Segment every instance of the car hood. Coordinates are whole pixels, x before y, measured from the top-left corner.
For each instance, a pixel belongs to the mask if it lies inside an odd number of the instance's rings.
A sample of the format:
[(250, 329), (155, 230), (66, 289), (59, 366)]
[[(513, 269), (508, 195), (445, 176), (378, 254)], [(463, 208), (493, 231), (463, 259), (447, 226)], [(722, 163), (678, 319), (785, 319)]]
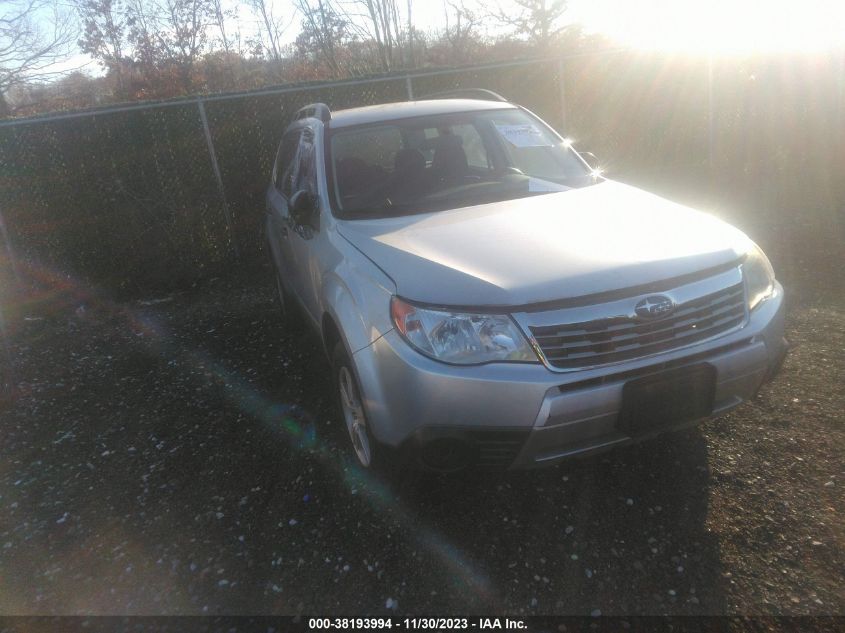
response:
[(617, 290), (696, 272), (738, 260), (752, 244), (741, 231), (709, 215), (618, 182), (606, 181), (585, 188), (432, 213), (374, 220), (339, 221), (338, 231), (394, 280), (399, 295), (410, 300), (445, 306), (520, 306)]

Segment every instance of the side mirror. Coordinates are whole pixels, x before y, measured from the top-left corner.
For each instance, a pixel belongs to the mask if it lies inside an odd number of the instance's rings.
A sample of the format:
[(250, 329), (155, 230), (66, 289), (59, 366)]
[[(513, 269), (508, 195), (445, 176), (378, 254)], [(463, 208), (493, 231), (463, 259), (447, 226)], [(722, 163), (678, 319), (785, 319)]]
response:
[(291, 198), (289, 202), (289, 213), (291, 218), (296, 225), (307, 226), (313, 226), (313, 220), (318, 208), (317, 198), (310, 192), (306, 190), (298, 190)]

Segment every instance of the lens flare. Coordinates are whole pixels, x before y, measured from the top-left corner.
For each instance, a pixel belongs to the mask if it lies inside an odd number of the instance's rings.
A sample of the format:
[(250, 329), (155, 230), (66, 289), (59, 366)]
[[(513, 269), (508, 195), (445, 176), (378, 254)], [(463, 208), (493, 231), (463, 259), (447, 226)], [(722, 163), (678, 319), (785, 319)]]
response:
[(771, 0), (764, 2), (753, 0), (643, 0), (636, 2), (625, 0), (574, 0), (570, 5), (569, 15), (587, 31), (603, 34), (624, 45), (642, 49), (693, 53), (740, 54), (783, 52), (817, 52), (845, 46), (845, 3), (828, 0), (809, 0), (802, 2), (787, 0)]

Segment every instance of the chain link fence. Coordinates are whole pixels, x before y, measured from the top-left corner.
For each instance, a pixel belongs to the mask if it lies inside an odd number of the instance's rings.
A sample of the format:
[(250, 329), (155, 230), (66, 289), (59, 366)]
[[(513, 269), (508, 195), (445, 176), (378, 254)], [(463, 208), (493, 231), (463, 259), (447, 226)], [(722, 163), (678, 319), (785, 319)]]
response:
[[(770, 188), (764, 196), (796, 203), (812, 190), (815, 203), (842, 232), (843, 187), (825, 166), (844, 165), (842, 61), (831, 56), (808, 77), (797, 62), (758, 63), (752, 66), (616, 52), (299, 86), (150, 104), (139, 104), (0, 123), (0, 213), (5, 221), (6, 246), (0, 245), (0, 255), (8, 264), (11, 257), (75, 276), (92, 285), (127, 294), (184, 287), (202, 278), (259, 262), (264, 255), (260, 235), (264, 196), (278, 140), (297, 108), (319, 100), (334, 109), (402, 100), (460, 87), (487, 87), (530, 109), (604, 160), (612, 173), (648, 182), (702, 183), (757, 192), (761, 182)], [(797, 187), (796, 169), (811, 182)]]

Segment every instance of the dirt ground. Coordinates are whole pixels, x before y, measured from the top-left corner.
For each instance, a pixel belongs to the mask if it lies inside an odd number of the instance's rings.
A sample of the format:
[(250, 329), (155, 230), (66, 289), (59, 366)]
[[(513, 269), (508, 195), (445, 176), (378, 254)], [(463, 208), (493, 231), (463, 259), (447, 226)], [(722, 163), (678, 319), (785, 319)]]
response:
[(845, 427), (845, 303), (840, 272), (845, 259), (835, 236), (799, 253), (776, 235), (764, 241), (791, 292), (787, 333), (793, 347), (781, 374), (754, 400), (727, 416), (657, 440), (544, 471), (439, 478), (407, 472), (391, 481), (375, 479), (352, 466), (316, 339), (284, 331), (276, 314), (268, 276), (232, 276), (185, 293), (115, 304), (71, 284), (26, 306), (8, 332), (6, 364), (12, 370), (12, 389), (0, 404), (0, 612), (7, 614), (470, 614), (845, 614)]

